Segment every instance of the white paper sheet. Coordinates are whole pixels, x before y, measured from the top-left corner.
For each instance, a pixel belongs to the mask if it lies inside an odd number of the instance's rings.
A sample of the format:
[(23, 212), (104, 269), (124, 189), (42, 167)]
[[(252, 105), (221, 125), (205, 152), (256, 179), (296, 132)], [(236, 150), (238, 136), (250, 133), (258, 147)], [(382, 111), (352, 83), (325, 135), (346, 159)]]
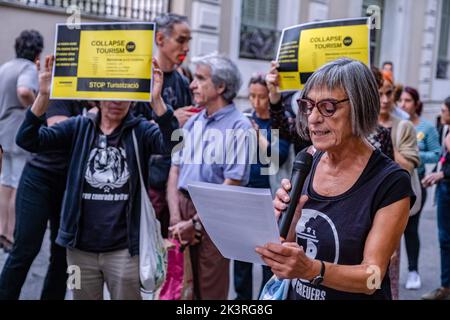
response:
[(279, 230), (275, 219), (271, 193), (269, 189), (258, 189), (196, 182), (188, 184), (188, 190), (202, 222), (211, 239), (223, 256), (229, 259), (259, 264), (265, 264), (255, 251), (255, 247), (271, 243), (280, 243)]

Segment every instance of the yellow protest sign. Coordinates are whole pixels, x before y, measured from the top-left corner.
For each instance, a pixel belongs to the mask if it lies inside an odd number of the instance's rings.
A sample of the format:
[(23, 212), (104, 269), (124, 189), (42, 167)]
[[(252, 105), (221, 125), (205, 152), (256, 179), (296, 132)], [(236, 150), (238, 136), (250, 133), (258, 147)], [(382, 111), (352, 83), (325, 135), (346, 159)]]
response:
[(56, 29), (55, 54), (56, 59), (54, 64), (51, 94), (51, 99), (103, 100), (150, 101), (152, 84), (152, 64), (154, 33), (155, 27), (153, 23), (98, 23), (94, 24), (81, 24), (79, 29), (63, 24), (57, 24)]
[(295, 91), (302, 90), (309, 77), (317, 70), (326, 63), (345, 57), (356, 59), (370, 66), (370, 18), (358, 18), (353, 19), (326, 21), (310, 23), (291, 27), (283, 30), (277, 56), (277, 60), (280, 65), (280, 91)]

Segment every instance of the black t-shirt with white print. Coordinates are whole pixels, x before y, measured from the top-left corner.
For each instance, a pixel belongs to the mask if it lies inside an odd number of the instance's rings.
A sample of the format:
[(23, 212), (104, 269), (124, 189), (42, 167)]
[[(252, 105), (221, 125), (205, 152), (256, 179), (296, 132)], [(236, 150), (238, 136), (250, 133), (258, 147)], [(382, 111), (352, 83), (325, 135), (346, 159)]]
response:
[(80, 231), (77, 248), (84, 251), (100, 253), (101, 252), (109, 252), (128, 248), (127, 233), (127, 225), (126, 212), (128, 208), (130, 188), (129, 181), (130, 173), (128, 168), (125, 150), (121, 137), (121, 126), (111, 134), (107, 136), (97, 131), (94, 145), (90, 152), (87, 168), (84, 174), (84, 182), (82, 198), (82, 209)]
[[(416, 199), (411, 186), (409, 174), (377, 149), (373, 153), (366, 167), (353, 187), (343, 194), (335, 197), (325, 197), (318, 194), (313, 190), (312, 183), (316, 168), (324, 153), (318, 151), (314, 156), (312, 171), (305, 184), (303, 194), (307, 194), (309, 198), (302, 211), (302, 215), (296, 226), (297, 243), (304, 248), (308, 257), (327, 262), (342, 265), (359, 265), (363, 260), (364, 246), (377, 211), (407, 197), (411, 197), (411, 207)], [(382, 286), (372, 295), (358, 294), (339, 291), (323, 286), (314, 286), (308, 280), (292, 279), (288, 298), (294, 300), (365, 300), (369, 299), (388, 300), (392, 299), (388, 272), (382, 281), (378, 276), (378, 282)], [(372, 274), (370, 285), (376, 284), (378, 268), (374, 265), (368, 272)]]

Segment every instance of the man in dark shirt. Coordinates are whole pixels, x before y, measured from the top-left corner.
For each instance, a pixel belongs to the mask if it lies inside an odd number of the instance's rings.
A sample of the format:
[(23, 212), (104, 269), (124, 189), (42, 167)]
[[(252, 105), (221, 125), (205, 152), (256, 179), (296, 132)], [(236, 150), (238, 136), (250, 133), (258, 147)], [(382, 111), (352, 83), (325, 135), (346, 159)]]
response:
[[(176, 70), (177, 66), (181, 64), (184, 60), (189, 51), (189, 43), (191, 39), (191, 31), (186, 17), (173, 14), (165, 14), (158, 17), (155, 21), (157, 25), (156, 42), (158, 49), (156, 58), (164, 74), (164, 80), (162, 92), (163, 100), (175, 110), (174, 114), (178, 121), (181, 128), (186, 123), (189, 118), (197, 113), (192, 111), (192, 99), (188, 80)], [(150, 160), (149, 184), (150, 186), (149, 194), (157, 216), (161, 223), (162, 236), (167, 237), (168, 233), (169, 219), (169, 212), (166, 197), (166, 185), (168, 178), (171, 163), (170, 156), (153, 155)], [(148, 103), (140, 103), (134, 108), (138, 109), (149, 110)]]

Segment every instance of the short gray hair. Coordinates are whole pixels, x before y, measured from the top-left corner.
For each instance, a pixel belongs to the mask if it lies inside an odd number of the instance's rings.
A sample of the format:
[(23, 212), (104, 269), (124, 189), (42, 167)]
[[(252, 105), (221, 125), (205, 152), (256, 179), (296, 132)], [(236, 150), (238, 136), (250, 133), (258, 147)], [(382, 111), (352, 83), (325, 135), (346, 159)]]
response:
[(222, 97), (228, 102), (231, 103), (238, 93), (242, 85), (242, 78), (240, 73), (235, 63), (234, 63), (228, 58), (222, 55), (212, 54), (201, 57), (195, 58), (192, 61), (195, 66), (201, 65), (209, 67), (211, 74), (212, 81), (216, 88), (222, 85), (225, 87), (225, 91), (222, 93)]
[[(315, 72), (308, 80), (302, 92), (302, 98), (306, 98), (311, 90), (316, 89), (325, 89), (330, 90), (337, 89), (341, 89), (347, 94), (351, 107), (351, 122), (353, 134), (361, 138), (365, 138), (374, 132), (377, 126), (380, 109), (380, 102), (378, 88), (376, 81), (371, 71), (366, 65), (361, 62), (347, 58), (343, 58), (338, 60), (328, 63)], [(307, 116), (300, 112), (297, 117), (297, 131), (301, 137), (309, 139), (307, 120)]]
[(188, 19), (187, 17), (172, 13), (166, 13), (168, 14), (163, 14), (157, 17), (155, 20), (157, 30), (156, 31), (158, 32), (162, 32), (164, 35), (169, 36), (173, 33), (174, 25), (182, 23), (184, 23), (188, 24)]

